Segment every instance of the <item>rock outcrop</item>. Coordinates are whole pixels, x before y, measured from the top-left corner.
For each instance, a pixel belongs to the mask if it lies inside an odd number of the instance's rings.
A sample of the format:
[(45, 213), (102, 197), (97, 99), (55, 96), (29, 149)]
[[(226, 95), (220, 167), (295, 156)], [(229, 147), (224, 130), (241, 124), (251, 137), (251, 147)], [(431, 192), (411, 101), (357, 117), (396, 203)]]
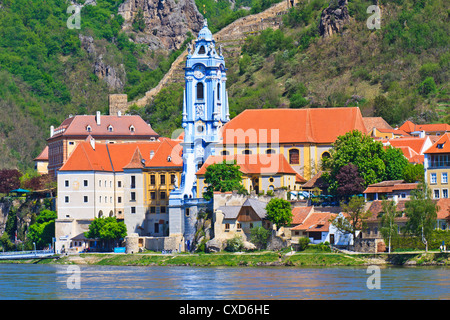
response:
[(191, 32), (195, 36), (200, 30), (203, 23), (203, 17), (198, 10), (194, 0), (126, 0), (119, 8), (118, 12), (125, 20), (123, 28), (126, 30), (132, 30), (132, 24), (139, 11), (142, 12), (144, 21), (146, 26), (144, 31), (137, 34), (135, 38), (135, 42), (147, 44), (152, 51), (161, 48), (169, 50), (179, 49), (181, 45), (187, 37), (187, 32)]
[(322, 37), (326, 38), (331, 36), (342, 31), (345, 24), (349, 22), (350, 16), (348, 10), (348, 0), (334, 0), (330, 3), (329, 7), (323, 10), (321, 15), (319, 27), (319, 32)]
[(92, 66), (92, 71), (96, 76), (107, 84), (109, 90), (114, 91), (120, 91), (123, 89), (126, 75), (124, 66), (121, 64), (117, 66), (112, 65), (104, 61), (103, 54), (99, 48), (96, 48), (93, 37), (89, 36), (84, 36), (81, 34), (79, 34), (79, 38), (81, 43), (81, 47), (87, 52), (90, 58), (93, 61)]

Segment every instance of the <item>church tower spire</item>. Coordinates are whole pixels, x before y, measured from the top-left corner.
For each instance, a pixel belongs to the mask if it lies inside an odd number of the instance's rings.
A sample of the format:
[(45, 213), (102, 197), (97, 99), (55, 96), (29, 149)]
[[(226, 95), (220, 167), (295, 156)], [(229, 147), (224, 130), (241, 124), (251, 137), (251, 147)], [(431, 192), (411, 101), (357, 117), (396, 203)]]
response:
[(181, 144), (183, 148), (183, 170), (179, 187), (172, 190), (169, 199), (169, 226), (170, 236), (176, 237), (180, 236), (186, 240), (192, 239), (195, 232), (195, 224), (198, 211), (212, 204), (201, 198), (197, 198), (196, 173), (210, 155), (215, 155), (215, 148), (221, 139), (221, 128), (229, 119), (228, 97), (226, 89), (226, 69), (221, 47), (217, 48), (212, 34), (205, 18), (203, 27), (200, 31), (194, 45), (188, 47), (188, 53), (185, 68), (185, 85), (182, 118), (182, 126), (184, 130), (184, 140)]

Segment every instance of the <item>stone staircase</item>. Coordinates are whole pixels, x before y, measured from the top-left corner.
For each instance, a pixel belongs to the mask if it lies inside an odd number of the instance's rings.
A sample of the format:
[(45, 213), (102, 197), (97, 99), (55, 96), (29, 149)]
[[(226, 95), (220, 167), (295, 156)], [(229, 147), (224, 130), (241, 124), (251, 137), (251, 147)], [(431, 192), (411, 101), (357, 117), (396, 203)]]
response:
[[(213, 35), (217, 45), (222, 45), (225, 58), (237, 58), (240, 54), (241, 47), (245, 40), (250, 35), (255, 35), (268, 28), (278, 29), (282, 22), (282, 16), (288, 11), (288, 2), (283, 1), (274, 5), (260, 13), (240, 18), (219, 31)], [(170, 69), (156, 87), (153, 88), (145, 93), (144, 97), (137, 100), (128, 102), (128, 107), (135, 104), (140, 107), (147, 105), (166, 85), (173, 83), (184, 83), (184, 73), (183, 69), (185, 65), (187, 54), (186, 49), (172, 64)]]

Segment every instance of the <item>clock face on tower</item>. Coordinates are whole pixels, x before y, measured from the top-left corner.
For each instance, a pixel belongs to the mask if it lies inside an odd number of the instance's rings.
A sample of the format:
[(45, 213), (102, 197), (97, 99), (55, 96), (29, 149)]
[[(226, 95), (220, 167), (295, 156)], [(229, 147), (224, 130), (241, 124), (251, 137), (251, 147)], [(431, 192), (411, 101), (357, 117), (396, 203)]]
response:
[(205, 67), (201, 65), (197, 65), (194, 69), (194, 74), (195, 78), (200, 79), (204, 77), (205, 73)]

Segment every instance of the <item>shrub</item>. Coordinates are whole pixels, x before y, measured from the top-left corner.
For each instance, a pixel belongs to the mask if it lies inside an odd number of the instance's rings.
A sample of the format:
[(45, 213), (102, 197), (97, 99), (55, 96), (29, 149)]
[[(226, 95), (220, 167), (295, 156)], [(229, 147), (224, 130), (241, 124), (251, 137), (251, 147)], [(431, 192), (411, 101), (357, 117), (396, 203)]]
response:
[(419, 86), (419, 92), (421, 95), (426, 97), (430, 95), (430, 94), (434, 94), (437, 90), (436, 84), (433, 77), (427, 77)]
[(306, 249), (310, 242), (309, 238), (301, 238), (298, 240), (299, 250), (300, 251), (304, 251)]
[(243, 246), (243, 240), (241, 236), (239, 235), (235, 235), (232, 239), (228, 239), (226, 243), (226, 246), (225, 251), (232, 252), (237, 252), (242, 250)]
[(255, 244), (258, 248), (265, 248), (267, 245), (268, 240), (270, 236), (270, 231), (261, 226), (259, 227), (255, 227), (250, 230), (251, 236), (250, 235), (251, 242)]

